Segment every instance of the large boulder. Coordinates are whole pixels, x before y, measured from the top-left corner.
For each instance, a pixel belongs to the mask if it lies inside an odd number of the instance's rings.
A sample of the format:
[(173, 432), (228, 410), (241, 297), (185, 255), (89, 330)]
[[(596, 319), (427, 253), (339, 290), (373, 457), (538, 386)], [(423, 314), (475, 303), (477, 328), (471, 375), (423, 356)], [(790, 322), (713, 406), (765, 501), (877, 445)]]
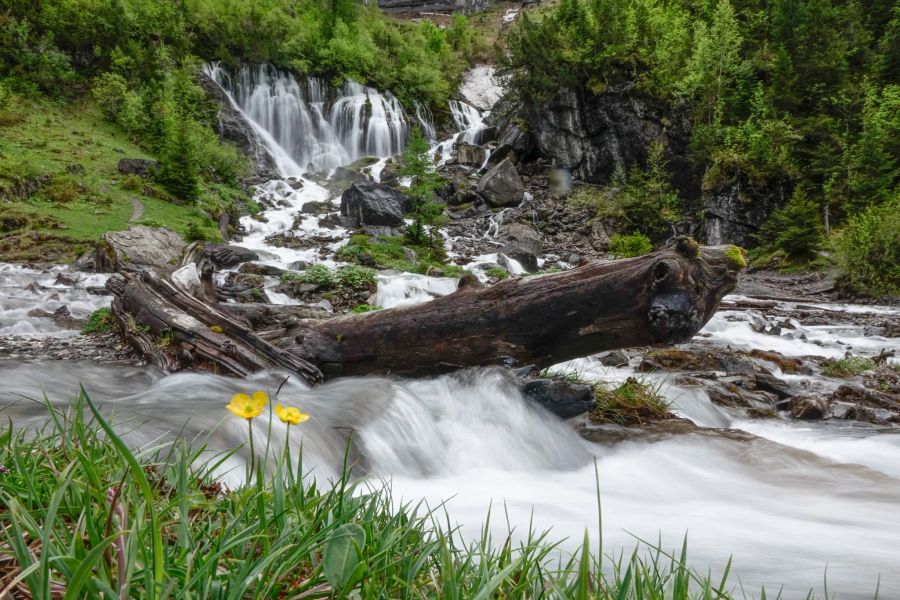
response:
[(410, 208), (408, 198), (400, 192), (384, 184), (376, 183), (355, 183), (342, 193), (340, 209), (342, 215), (351, 219), (357, 227), (370, 226), (377, 226), (396, 227), (403, 224), (404, 215)]
[(456, 145), (457, 157), (457, 161), (460, 165), (480, 167), (484, 162), (487, 155), (486, 150), (480, 146), (475, 145), (464, 142), (461, 142)]
[(525, 270), (531, 273), (536, 272), (539, 268), (537, 258), (542, 254), (543, 250), (540, 234), (533, 228), (522, 223), (509, 223), (502, 226), (499, 233), (499, 238), (506, 243), (499, 252), (519, 262)]
[(482, 177), (477, 186), (477, 191), (486, 201), (492, 207), (516, 206), (523, 200), (525, 190), (523, 181), (511, 160), (507, 158), (493, 167)]
[(224, 269), (231, 268), (243, 263), (260, 260), (260, 256), (255, 252), (251, 250), (240, 246), (225, 244), (206, 244), (204, 252), (217, 268)]
[(186, 246), (185, 242), (176, 232), (163, 228), (153, 228), (141, 225), (135, 225), (124, 231), (109, 232), (104, 233), (97, 249), (96, 268), (98, 272), (113, 272), (121, 270), (134, 270), (149, 267), (168, 268), (178, 263)]

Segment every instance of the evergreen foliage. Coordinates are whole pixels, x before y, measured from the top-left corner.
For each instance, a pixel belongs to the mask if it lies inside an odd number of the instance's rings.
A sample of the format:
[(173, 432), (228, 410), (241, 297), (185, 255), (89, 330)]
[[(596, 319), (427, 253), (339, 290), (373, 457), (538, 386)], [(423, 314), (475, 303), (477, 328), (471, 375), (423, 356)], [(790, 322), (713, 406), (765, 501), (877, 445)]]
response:
[(409, 142), (402, 156), (402, 165), (398, 172), (399, 176), (410, 178), (410, 185), (406, 192), (412, 203), (413, 223), (407, 227), (406, 235), (410, 243), (415, 244), (437, 243), (436, 236), (433, 226), (442, 212), (441, 206), (431, 201), (434, 191), (444, 183), (442, 177), (436, 173), (434, 163), (429, 154), (430, 146), (419, 127), (414, 127), (411, 133)]

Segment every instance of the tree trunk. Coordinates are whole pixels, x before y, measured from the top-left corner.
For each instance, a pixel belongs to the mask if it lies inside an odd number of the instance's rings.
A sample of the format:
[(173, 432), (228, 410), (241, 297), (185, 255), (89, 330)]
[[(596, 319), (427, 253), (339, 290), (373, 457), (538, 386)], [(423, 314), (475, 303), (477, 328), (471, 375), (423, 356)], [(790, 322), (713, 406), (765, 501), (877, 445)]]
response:
[[(111, 286), (116, 298), (112, 307), (120, 324), (139, 323), (151, 331), (125, 333), (132, 343), (168, 370), (192, 364), (179, 356), (196, 356), (226, 372), (239, 375), (263, 368), (284, 368), (313, 383), (337, 376), (373, 374), (432, 375), (465, 367), (500, 363), (541, 367), (611, 349), (688, 341), (711, 318), (723, 296), (733, 289), (743, 260), (727, 247), (700, 248), (693, 240), (681, 239), (674, 247), (641, 257), (605, 263), (592, 263), (567, 272), (512, 279), (484, 289), (466, 277), (457, 292), (424, 304), (327, 319), (287, 319), (275, 330), (254, 334), (245, 320), (182, 292), (164, 278), (147, 272)], [(147, 350), (149, 333), (170, 335), (180, 349), (174, 360), (172, 351)], [(221, 334), (209, 328), (218, 324)], [(253, 308), (239, 311), (249, 315)]]

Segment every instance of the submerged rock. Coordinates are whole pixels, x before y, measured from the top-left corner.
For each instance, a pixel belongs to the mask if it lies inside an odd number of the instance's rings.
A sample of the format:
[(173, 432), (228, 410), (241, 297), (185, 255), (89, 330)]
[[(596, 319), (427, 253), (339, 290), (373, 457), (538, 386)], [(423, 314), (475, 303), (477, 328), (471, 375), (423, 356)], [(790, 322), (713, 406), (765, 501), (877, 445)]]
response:
[(526, 382), (520, 389), (525, 397), (564, 419), (570, 418), (587, 412), (593, 407), (595, 399), (592, 386), (586, 384), (572, 383), (563, 380), (545, 379), (536, 379)]

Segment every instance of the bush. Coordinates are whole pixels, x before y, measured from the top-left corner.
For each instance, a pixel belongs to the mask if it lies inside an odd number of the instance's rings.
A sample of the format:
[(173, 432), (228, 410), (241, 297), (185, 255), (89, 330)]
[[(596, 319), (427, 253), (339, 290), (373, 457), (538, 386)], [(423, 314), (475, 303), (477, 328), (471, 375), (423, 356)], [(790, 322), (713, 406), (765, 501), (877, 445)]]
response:
[(376, 305), (365, 304), (361, 304), (351, 309), (351, 313), (358, 314), (381, 310), (383, 307)]
[(309, 266), (303, 271), (299, 273), (284, 273), (281, 277), (281, 282), (296, 281), (314, 284), (326, 287), (332, 287), (336, 284), (336, 279), (333, 271), (325, 265), (319, 264), (314, 264)]
[(511, 275), (507, 270), (501, 267), (493, 267), (486, 270), (485, 273), (490, 278), (502, 280), (507, 278)]
[(376, 286), (376, 275), (374, 269), (352, 265), (339, 268), (336, 274), (336, 279), (338, 285), (355, 289), (370, 289)]
[(900, 295), (900, 194), (896, 194), (893, 199), (880, 206), (872, 206), (862, 213), (852, 217), (835, 242), (835, 257), (841, 271), (840, 282), (849, 292), (876, 297)]
[(869, 358), (849, 354), (841, 359), (828, 361), (824, 363), (823, 374), (830, 377), (846, 378), (856, 376), (865, 371), (876, 369), (876, 362)]
[(116, 122), (120, 112), (125, 104), (125, 98), (128, 92), (128, 86), (126, 81), (121, 75), (114, 73), (104, 73), (96, 79), (92, 87), (91, 92), (93, 98), (105, 116), (111, 121)]
[(627, 258), (641, 256), (649, 253), (653, 251), (653, 246), (649, 238), (645, 235), (638, 232), (630, 234), (616, 234), (609, 239), (608, 252), (619, 258)]

